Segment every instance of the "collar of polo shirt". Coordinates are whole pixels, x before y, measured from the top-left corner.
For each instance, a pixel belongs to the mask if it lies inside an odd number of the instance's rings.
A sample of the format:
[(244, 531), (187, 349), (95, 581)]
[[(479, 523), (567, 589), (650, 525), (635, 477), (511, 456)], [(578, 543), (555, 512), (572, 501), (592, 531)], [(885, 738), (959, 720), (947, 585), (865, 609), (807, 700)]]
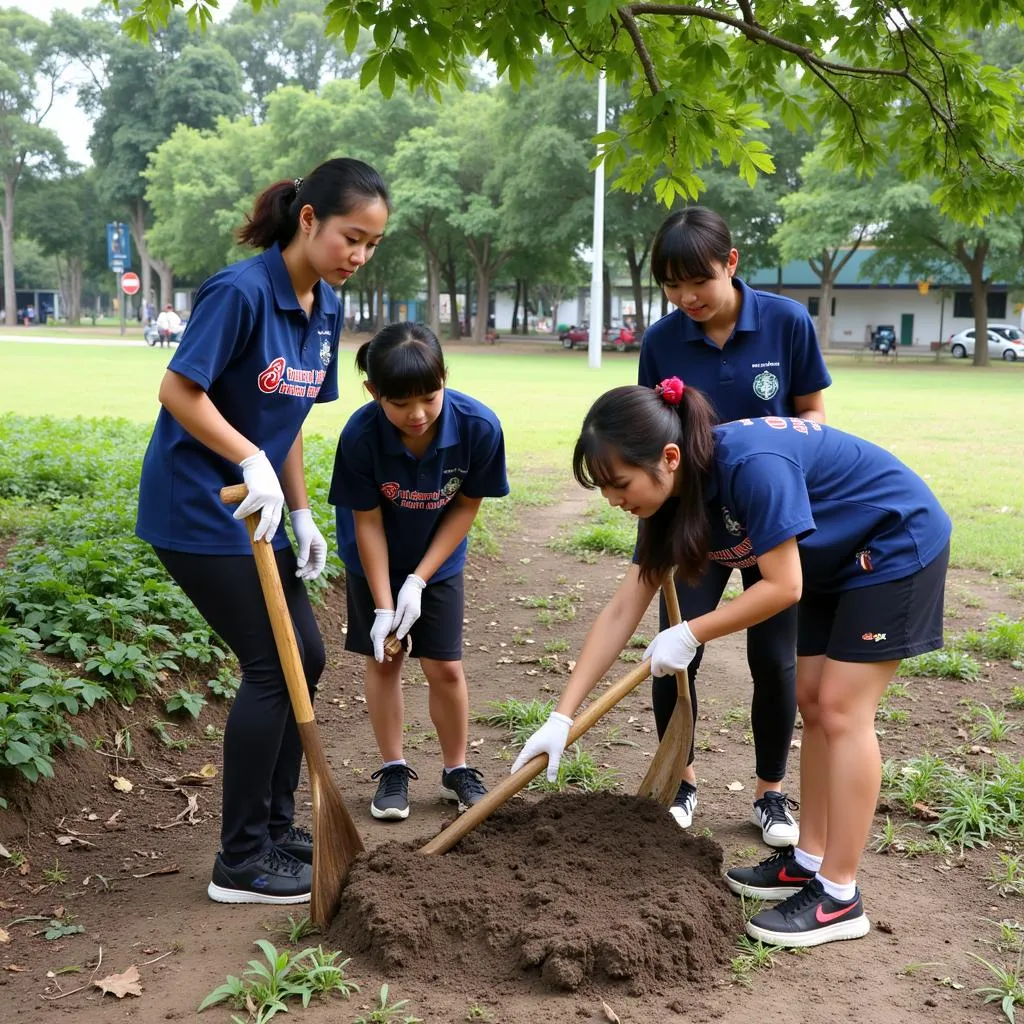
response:
[[(282, 311), (304, 311), (298, 299), (284, 260), (279, 243), (276, 243), (262, 254), (269, 275), (275, 306)], [(315, 308), (324, 309), (329, 287), (323, 280), (319, 280), (315, 287), (316, 295)]]
[[(760, 313), (756, 294), (745, 282), (738, 277), (733, 277), (733, 286), (739, 289), (742, 295), (740, 314), (734, 329), (734, 333), (747, 332), (756, 332), (760, 327)], [(686, 314), (679, 310), (681, 331), (683, 340), (691, 341), (703, 341), (706, 335), (705, 326), (690, 319)]]

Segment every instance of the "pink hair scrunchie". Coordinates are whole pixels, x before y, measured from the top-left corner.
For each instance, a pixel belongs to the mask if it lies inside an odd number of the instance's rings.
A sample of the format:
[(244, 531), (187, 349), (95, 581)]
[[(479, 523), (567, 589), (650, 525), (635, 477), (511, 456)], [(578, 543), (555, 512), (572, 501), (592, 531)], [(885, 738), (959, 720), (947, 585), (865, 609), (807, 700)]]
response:
[(685, 388), (684, 382), (678, 377), (673, 376), (665, 379), (658, 385), (654, 389), (655, 393), (671, 406), (678, 406), (681, 402)]

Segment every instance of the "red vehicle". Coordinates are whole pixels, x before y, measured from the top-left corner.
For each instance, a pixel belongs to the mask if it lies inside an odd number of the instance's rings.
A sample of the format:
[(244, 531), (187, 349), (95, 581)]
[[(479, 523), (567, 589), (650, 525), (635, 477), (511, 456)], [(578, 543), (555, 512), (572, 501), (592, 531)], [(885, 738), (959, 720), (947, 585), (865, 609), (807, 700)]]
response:
[[(640, 346), (634, 330), (624, 325), (619, 324), (604, 328), (603, 347), (623, 351)], [(578, 347), (586, 348), (589, 342), (589, 325), (585, 323), (578, 325), (573, 325), (558, 334), (564, 348), (569, 349)]]

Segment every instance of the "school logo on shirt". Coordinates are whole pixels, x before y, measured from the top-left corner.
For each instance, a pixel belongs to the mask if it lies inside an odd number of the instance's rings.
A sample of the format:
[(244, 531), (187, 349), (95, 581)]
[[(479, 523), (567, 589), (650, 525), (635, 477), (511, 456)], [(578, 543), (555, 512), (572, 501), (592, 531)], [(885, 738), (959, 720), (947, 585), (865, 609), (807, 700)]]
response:
[(726, 528), (729, 533), (735, 536), (740, 536), (743, 532), (743, 527), (733, 516), (730, 510), (725, 506), (722, 507), (723, 520)]
[(755, 376), (752, 385), (755, 395), (763, 401), (767, 401), (773, 398), (777, 393), (779, 389), (779, 381), (777, 376), (769, 371), (765, 370)]
[(856, 554), (855, 558), (860, 569), (865, 572), (870, 572), (874, 570), (872, 555), (870, 549), (863, 549)]
[(456, 476), (451, 476), (444, 484), (441, 490), (441, 494), (449, 497), (455, 494), (460, 489), (462, 481), (460, 477)]
[(326, 376), (327, 371), (288, 367), (284, 357), (277, 357), (258, 375), (257, 382), (260, 391), (266, 394), (276, 394), (291, 397), (316, 399)]
[(326, 338), (321, 335), (320, 350), (320, 358), (322, 363), (325, 367), (329, 365), (331, 360), (331, 344), (329, 334)]
[(381, 485), (380, 490), (383, 496), (390, 501), (394, 501), (400, 491), (400, 485), (396, 482), (389, 482)]

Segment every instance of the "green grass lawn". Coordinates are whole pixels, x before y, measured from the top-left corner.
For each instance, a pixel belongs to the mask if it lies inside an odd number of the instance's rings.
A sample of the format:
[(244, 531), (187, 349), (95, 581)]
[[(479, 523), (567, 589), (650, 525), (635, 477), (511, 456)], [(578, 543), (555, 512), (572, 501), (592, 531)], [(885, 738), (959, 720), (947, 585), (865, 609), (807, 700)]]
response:
[[(953, 559), (959, 565), (1024, 574), (1024, 489), (1020, 411), (1024, 406), (1024, 367), (1001, 364), (981, 371), (961, 362), (877, 365), (837, 356), (832, 362), (835, 382), (827, 397), (830, 423), (885, 445), (926, 478), (955, 520)], [(570, 451), (584, 414), (596, 396), (614, 386), (635, 381), (636, 355), (606, 353), (600, 371), (588, 370), (584, 354), (551, 348), (528, 354), (510, 354), (494, 348), (471, 352), (457, 347), (449, 352), (450, 384), (490, 405), (503, 420), (512, 469), (537, 468), (560, 471), (570, 485)], [(122, 417), (145, 424), (157, 415), (156, 393), (168, 353), (148, 348), (0, 344), (0, 409), (24, 415)], [(345, 348), (342, 355), (342, 401), (314, 409), (307, 430), (333, 438), (365, 394), (352, 364), (353, 350)]]

